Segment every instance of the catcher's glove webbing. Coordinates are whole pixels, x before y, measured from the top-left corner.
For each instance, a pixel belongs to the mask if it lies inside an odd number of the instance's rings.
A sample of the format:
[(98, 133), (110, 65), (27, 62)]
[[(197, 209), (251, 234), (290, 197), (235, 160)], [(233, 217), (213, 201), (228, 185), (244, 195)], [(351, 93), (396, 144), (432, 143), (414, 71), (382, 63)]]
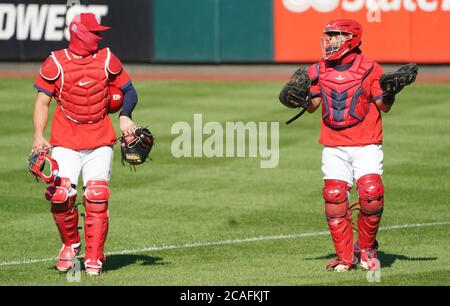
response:
[(141, 164), (145, 162), (153, 146), (154, 142), (154, 137), (152, 133), (146, 128), (137, 128), (134, 132), (127, 135), (124, 135), (119, 138), (121, 149), (122, 163), (126, 162), (132, 165), (137, 165)]
[[(44, 148), (44, 149), (37, 151), (32, 152), (28, 160), (28, 168), (32, 175), (36, 177), (36, 181), (39, 178), (45, 182), (49, 184), (53, 182), (59, 171), (58, 163), (52, 157), (47, 154), (51, 153), (49, 148)], [(49, 175), (44, 174), (45, 165), (47, 160), (49, 167)]]
[(395, 100), (395, 95), (401, 91), (404, 87), (404, 86), (412, 84), (415, 80), (418, 72), (418, 65), (414, 63), (410, 63), (401, 67), (396, 71), (391, 73), (385, 74), (380, 78), (380, 85), (383, 92), (383, 103), (387, 105), (392, 105)]
[(310, 80), (306, 70), (300, 67), (293, 75), (287, 84), (284, 86), (279, 95), (279, 99), (281, 103), (287, 107), (292, 108), (304, 108), (310, 103), (310, 99), (309, 92), (310, 92), (311, 80)]

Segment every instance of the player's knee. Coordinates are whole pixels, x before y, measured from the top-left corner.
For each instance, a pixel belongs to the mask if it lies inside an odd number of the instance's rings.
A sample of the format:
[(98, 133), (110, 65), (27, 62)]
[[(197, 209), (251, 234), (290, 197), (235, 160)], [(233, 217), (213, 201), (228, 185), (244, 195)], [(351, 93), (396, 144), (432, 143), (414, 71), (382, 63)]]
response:
[(87, 213), (91, 212), (92, 213), (103, 213), (107, 211), (108, 207), (108, 201), (110, 196), (110, 192), (108, 182), (103, 180), (89, 180), (86, 185), (84, 195), (86, 210)]
[(345, 217), (348, 213), (349, 206), (348, 203), (348, 186), (345, 181), (335, 180), (324, 180), (325, 185), (323, 189), (323, 197), (325, 201), (325, 214), (327, 218), (334, 218)]
[(348, 188), (349, 188), (346, 182), (345, 181), (337, 180), (325, 180), (324, 182), (323, 195), (325, 202), (330, 203), (339, 204), (344, 202), (347, 201), (348, 197)]
[(368, 174), (361, 177), (357, 180), (357, 189), (360, 202), (361, 211), (366, 214), (372, 215), (381, 214), (383, 210), (384, 200), (384, 188), (381, 176), (377, 174)]
[(76, 194), (76, 189), (71, 187), (72, 185), (69, 178), (61, 177), (57, 177), (51, 185), (46, 189), (45, 194), (46, 199), (50, 201), (52, 205), (52, 212), (63, 212), (73, 208), (75, 202)]
[(50, 201), (52, 203), (58, 204), (63, 203), (67, 201), (72, 188), (71, 184), (70, 179), (63, 177), (57, 177), (54, 182), (50, 184), (48, 188), (46, 189), (45, 194), (46, 199)]

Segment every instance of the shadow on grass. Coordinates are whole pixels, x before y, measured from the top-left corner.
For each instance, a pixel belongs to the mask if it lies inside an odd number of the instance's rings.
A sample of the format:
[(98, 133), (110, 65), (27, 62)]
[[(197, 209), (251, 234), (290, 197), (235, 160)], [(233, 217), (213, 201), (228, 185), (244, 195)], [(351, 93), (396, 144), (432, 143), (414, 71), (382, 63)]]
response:
[(119, 268), (125, 267), (129, 265), (136, 264), (143, 266), (164, 265), (166, 264), (161, 257), (156, 257), (144, 255), (122, 254), (124, 255), (112, 255), (108, 256), (105, 265), (105, 270), (111, 271), (121, 269)]
[[(163, 261), (163, 258), (143, 255), (135, 255), (126, 254), (122, 255), (113, 255), (107, 256), (107, 259), (104, 265), (104, 271), (113, 271), (129, 265), (136, 264), (143, 266), (163, 265), (168, 264)], [(80, 267), (81, 271), (85, 270), (84, 264), (82, 258), (80, 258)], [(53, 263), (48, 269), (58, 271)]]
[[(381, 265), (381, 268), (391, 267), (397, 260), (402, 261), (434, 261), (438, 259), (437, 257), (411, 257), (403, 255), (387, 253), (382, 251), (378, 251), (378, 257), (380, 261)], [(336, 257), (337, 256), (333, 253), (334, 254), (329, 254), (325, 256), (316, 257), (312, 258), (306, 258), (306, 260), (330, 260)]]

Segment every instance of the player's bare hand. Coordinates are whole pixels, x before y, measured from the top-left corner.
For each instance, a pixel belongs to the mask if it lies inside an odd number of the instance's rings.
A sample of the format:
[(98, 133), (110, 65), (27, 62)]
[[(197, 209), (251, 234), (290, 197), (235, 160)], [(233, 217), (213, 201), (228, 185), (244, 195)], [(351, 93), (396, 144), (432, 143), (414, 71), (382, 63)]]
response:
[(41, 150), (45, 148), (49, 148), (51, 149), (52, 147), (48, 141), (42, 136), (35, 136), (31, 152), (33, 152)]
[(137, 128), (137, 127), (135, 124), (129, 117), (125, 116), (120, 116), (119, 119), (120, 128), (124, 136), (134, 132)]

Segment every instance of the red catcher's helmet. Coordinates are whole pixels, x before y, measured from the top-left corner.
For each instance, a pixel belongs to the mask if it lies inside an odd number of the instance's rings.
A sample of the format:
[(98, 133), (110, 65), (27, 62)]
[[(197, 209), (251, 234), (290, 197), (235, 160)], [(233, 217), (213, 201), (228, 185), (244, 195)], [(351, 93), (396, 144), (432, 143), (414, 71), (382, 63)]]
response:
[(120, 88), (110, 86), (109, 89), (109, 97), (108, 112), (110, 113), (114, 113), (121, 109), (122, 108), (123, 100), (123, 93)]
[[(341, 58), (350, 51), (356, 48), (361, 44), (362, 28), (361, 24), (355, 20), (345, 19), (331, 20), (326, 26), (324, 32), (325, 35), (322, 39), (322, 44), (323, 60), (337, 60)], [(343, 35), (344, 40), (340, 42), (332, 42), (332, 35)]]

